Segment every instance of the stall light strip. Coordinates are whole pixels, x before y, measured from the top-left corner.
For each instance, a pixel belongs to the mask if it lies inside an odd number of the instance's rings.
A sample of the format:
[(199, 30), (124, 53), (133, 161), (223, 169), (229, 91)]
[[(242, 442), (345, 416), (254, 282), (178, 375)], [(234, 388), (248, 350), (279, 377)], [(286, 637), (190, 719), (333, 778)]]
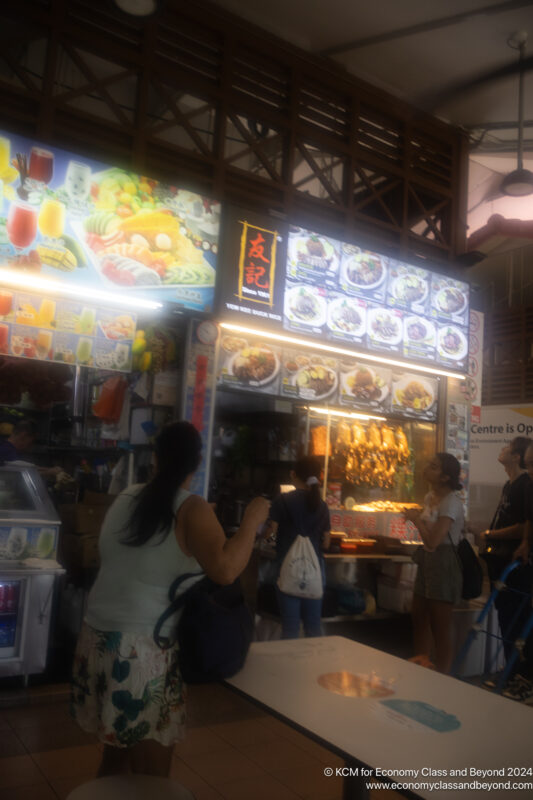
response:
[(129, 297), (122, 294), (100, 290), (78, 285), (67, 285), (62, 282), (22, 272), (15, 272), (10, 269), (0, 269), (0, 283), (6, 284), (15, 288), (20, 288), (30, 290), (37, 290), (52, 293), (58, 293), (66, 295), (71, 295), (79, 299), (91, 299), (114, 305), (119, 305), (131, 308), (140, 308), (154, 310), (162, 308), (162, 303), (135, 297)]
[(382, 416), (370, 415), (354, 412), (347, 412), (335, 409), (310, 406), (309, 411), (337, 417), (343, 417), (367, 420), (373, 419), (375, 420), (386, 421), (387, 418)]
[(319, 342), (282, 335), (268, 331), (243, 326), (225, 322), (220, 322), (220, 327), (234, 331), (300, 346), (345, 356), (362, 359), (390, 366), (405, 368), (426, 374), (463, 380), (466, 376), (462, 373), (424, 367), (410, 362), (392, 359), (364, 352), (346, 349), (324, 344)]

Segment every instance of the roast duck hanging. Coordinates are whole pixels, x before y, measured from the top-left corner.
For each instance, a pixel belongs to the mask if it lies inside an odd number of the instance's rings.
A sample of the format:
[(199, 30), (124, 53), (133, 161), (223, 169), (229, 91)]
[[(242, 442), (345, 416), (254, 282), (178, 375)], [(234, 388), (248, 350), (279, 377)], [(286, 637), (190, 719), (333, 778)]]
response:
[[(378, 426), (374, 421), (366, 428), (360, 423), (356, 422), (350, 425), (341, 419), (337, 425), (333, 448), (333, 455), (338, 465), (342, 467), (348, 481), (356, 485), (389, 488), (393, 488), (397, 467), (407, 463), (409, 456), (409, 447), (404, 431), (399, 427), (395, 429), (387, 425)], [(314, 455), (325, 455), (328, 448), (326, 426), (319, 426), (312, 429), (312, 451)]]

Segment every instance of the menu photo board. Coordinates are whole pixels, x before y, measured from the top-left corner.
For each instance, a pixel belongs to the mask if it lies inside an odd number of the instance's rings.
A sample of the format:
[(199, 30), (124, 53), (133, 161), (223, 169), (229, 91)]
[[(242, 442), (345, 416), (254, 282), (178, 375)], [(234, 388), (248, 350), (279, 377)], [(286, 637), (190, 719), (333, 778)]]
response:
[(289, 232), (287, 250), (287, 279), (296, 282), (301, 281), (321, 286), (331, 285), (334, 289), (338, 283), (338, 278), (341, 256), (341, 243), (332, 238), (310, 232), (304, 229), (292, 227)]
[(326, 403), (364, 412), (392, 414), (396, 416), (433, 421), (437, 419), (438, 379), (400, 370), (368, 364), (349, 358), (334, 358), (323, 352), (314, 352), (310, 349), (275, 345), (259, 336), (224, 334), (221, 338), (217, 368), (218, 386), (278, 396), (299, 401)]
[(369, 251), (300, 229), (290, 231), (284, 292), (283, 325), (288, 330), (361, 346), (369, 350), (391, 354), (420, 362), (431, 362), (456, 370), (465, 370), (468, 365), (468, 324), (469, 288), (467, 283)]
[(221, 337), (217, 370), (217, 384), (227, 387), (254, 391), (263, 394), (280, 395), (281, 348), (254, 337), (245, 337), (226, 334)]
[(438, 396), (439, 379), (423, 375), (395, 370), (392, 375), (391, 392), (391, 410), (393, 414), (398, 414), (405, 417), (434, 421), (437, 419)]
[(56, 148), (44, 147), (26, 138), (0, 132), (0, 261), (3, 266), (34, 271), (70, 284), (93, 287), (163, 302), (176, 303), (186, 308), (208, 311), (213, 307), (221, 205), (198, 194)]
[(135, 313), (112, 309), (88, 303), (65, 300), (56, 300), (50, 297), (5, 289), (0, 291), (0, 354), (33, 359), (119, 371), (131, 371), (132, 347), (135, 336), (137, 317)]
[(346, 360), (340, 362), (340, 375), (339, 398), (341, 406), (346, 406), (355, 410), (367, 410), (371, 409), (376, 412), (391, 412), (392, 376), (391, 369)]
[(340, 274), (340, 286), (345, 293), (359, 295), (383, 304), (386, 293), (386, 284), (388, 260), (385, 256), (362, 249), (355, 245), (342, 244), (342, 260)]
[(322, 353), (312, 353), (296, 349), (283, 348), (282, 357), (282, 367), (281, 396), (301, 400), (317, 402), (322, 400), (332, 404), (337, 401), (339, 380), (337, 359), (327, 356)]

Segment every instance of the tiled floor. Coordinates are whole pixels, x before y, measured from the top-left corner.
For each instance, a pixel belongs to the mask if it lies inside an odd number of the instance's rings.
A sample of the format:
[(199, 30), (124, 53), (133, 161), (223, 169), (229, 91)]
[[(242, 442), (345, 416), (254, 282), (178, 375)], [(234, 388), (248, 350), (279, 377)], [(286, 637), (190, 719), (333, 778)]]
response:
[[(175, 747), (171, 775), (190, 789), (198, 800), (342, 800), (342, 779), (324, 777), (324, 766), (342, 766), (342, 761), (311, 740), (222, 687), (211, 685), (193, 688), (189, 698), (189, 728), (186, 740)], [(67, 702), (60, 696), (37, 704), (0, 709), (0, 799), (6, 800), (63, 800), (77, 786), (95, 777), (100, 757), (99, 746), (95, 738), (82, 732), (69, 717)], [(396, 792), (372, 792), (372, 800), (393, 800), (399, 796)]]

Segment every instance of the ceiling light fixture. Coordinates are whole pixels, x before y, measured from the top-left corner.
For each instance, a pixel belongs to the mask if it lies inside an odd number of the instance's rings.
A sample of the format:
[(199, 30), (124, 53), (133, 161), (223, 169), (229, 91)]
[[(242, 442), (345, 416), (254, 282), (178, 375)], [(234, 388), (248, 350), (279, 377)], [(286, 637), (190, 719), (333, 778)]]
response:
[(337, 355), (347, 356), (352, 358), (363, 359), (372, 362), (419, 372), (427, 375), (448, 377), (464, 380), (465, 374), (430, 367), (426, 367), (409, 362), (383, 357), (369, 352), (351, 350), (321, 343), (317, 341), (301, 339), (295, 337), (282, 335), (269, 331), (247, 327), (222, 321), (219, 326), (224, 329), (231, 330), (272, 340), (322, 351)]
[(115, 5), (123, 12), (133, 16), (145, 18), (154, 15), (159, 9), (161, 4), (161, 0), (114, 0)]
[(88, 287), (76, 285), (68, 285), (64, 283), (29, 273), (0, 268), (0, 284), (7, 285), (15, 288), (40, 291), (53, 294), (71, 295), (79, 299), (81, 297), (96, 300), (114, 306), (124, 306), (130, 308), (138, 308), (150, 310), (157, 310), (162, 308), (162, 303), (145, 299)]
[(501, 192), (506, 195), (514, 197), (520, 197), (530, 195), (533, 191), (533, 173), (523, 167), (523, 139), (524, 97), (524, 72), (523, 65), (525, 54), (525, 49), (528, 36), (526, 31), (520, 31), (508, 39), (509, 46), (519, 51), (519, 93), (518, 118), (517, 169), (506, 175), (501, 184)]
[(386, 421), (386, 417), (353, 412), (347, 412), (337, 409), (328, 407), (322, 408), (321, 407), (309, 406), (309, 411), (334, 417), (342, 417), (354, 419)]

